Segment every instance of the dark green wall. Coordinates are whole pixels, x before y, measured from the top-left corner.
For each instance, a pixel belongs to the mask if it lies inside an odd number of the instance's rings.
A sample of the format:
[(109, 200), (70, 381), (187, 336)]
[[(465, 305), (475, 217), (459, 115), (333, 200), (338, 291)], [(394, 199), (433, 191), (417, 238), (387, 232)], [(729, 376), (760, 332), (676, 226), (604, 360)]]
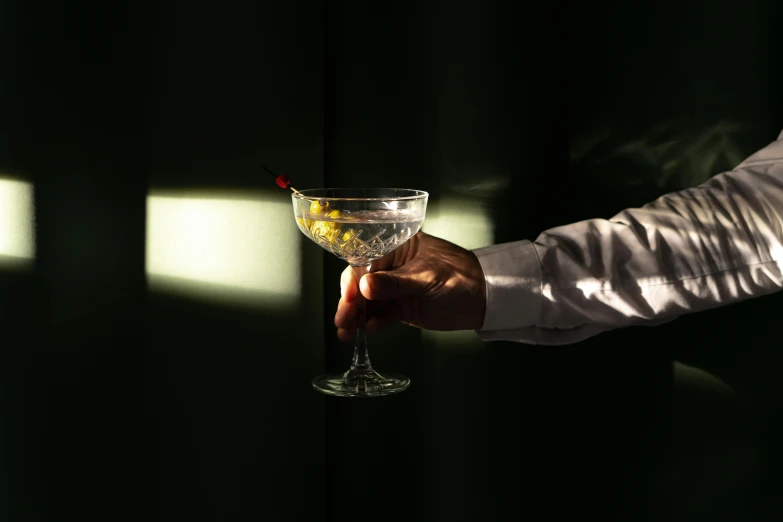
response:
[[(187, 2), (52, 5), (46, 2), (19, 2), (2, 21), (14, 30), (3, 48), (3, 106), (12, 116), (2, 121), (2, 169), (34, 185), (37, 254), (32, 275), (0, 266), (0, 341), (3, 355), (2, 490), (0, 517), (4, 520), (318, 520), (324, 517), (324, 405), (308, 384), (323, 367), (322, 257), (311, 255), (300, 271), (273, 275), (302, 281), (303, 298), (291, 308), (278, 309), (273, 302), (249, 307), (227, 305), (189, 296), (148, 290), (145, 272), (146, 203), (150, 191), (254, 192), (275, 188), (258, 167), (263, 162), (292, 173), (306, 187), (323, 181), (323, 17), (306, 2), (267, 5), (245, 2), (229, 6)], [(287, 202), (287, 194), (267, 191)]]
[[(36, 259), (31, 272), (0, 265), (0, 518), (7, 520), (340, 520), (348, 518), (431, 520), (558, 519), (561, 511), (595, 514), (606, 520), (770, 520), (780, 479), (777, 366), (777, 295), (658, 327), (622, 330), (569, 347), (536, 347), (430, 335), (402, 326), (369, 340), (375, 366), (408, 374), (414, 385), (400, 396), (370, 402), (324, 398), (308, 388), (312, 376), (346, 367), (352, 348), (337, 341), (332, 324), (342, 264), (300, 237), (302, 272), (282, 275), (300, 280), (303, 298), (293, 308), (277, 308), (272, 300), (249, 308), (148, 289), (145, 271), (146, 198), (152, 191), (256, 194), (272, 186), (259, 164), (287, 173), (299, 187), (391, 184), (429, 190), (433, 205), (466, 196), (490, 217), (495, 242), (534, 238), (546, 228), (588, 218), (604, 217), (716, 174), (773, 140), (783, 127), (775, 21), (780, 9), (771, 2), (692, 2), (592, 3), (588, 9), (499, 2), (429, 1), (376, 5), (355, 2), (76, 4), (56, 8), (45, 2), (4, 2), (0, 11), (0, 177), (29, 181), (35, 189)], [(750, 398), (727, 397), (672, 369), (675, 359), (708, 369)]]

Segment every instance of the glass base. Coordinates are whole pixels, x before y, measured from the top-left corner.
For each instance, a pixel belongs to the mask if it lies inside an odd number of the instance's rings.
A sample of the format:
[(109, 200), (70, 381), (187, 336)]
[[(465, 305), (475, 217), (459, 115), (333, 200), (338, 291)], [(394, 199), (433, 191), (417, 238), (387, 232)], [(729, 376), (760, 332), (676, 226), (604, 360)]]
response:
[(371, 369), (366, 371), (349, 370), (343, 374), (324, 374), (313, 380), (312, 385), (315, 390), (328, 395), (344, 397), (380, 397), (400, 393), (409, 387), (410, 379), (401, 375), (381, 375)]

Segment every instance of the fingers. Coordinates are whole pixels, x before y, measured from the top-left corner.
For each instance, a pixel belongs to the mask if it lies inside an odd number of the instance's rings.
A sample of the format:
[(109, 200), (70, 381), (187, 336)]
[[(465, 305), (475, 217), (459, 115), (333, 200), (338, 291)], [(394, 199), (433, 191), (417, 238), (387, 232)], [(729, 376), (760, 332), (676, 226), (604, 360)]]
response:
[(371, 272), (376, 272), (394, 269), (400, 267), (413, 260), (418, 249), (418, 245), (423, 241), (428, 241), (430, 237), (426, 233), (419, 231), (405, 243), (380, 259), (373, 262)]
[(358, 287), (353, 269), (349, 265), (342, 273), (340, 282), (342, 299), (344, 299), (351, 304), (355, 299), (358, 292)]
[(372, 264), (370, 272), (374, 272), (392, 269), (395, 265), (395, 253), (394, 251), (379, 259), (375, 260)]
[(337, 328), (337, 337), (343, 342), (349, 342), (355, 339), (357, 329), (355, 323), (352, 327), (348, 328)]
[(347, 300), (344, 297), (340, 299), (335, 316), (334, 323), (338, 328), (347, 328), (356, 321), (356, 308), (354, 303)]
[(342, 272), (340, 281), (341, 293), (341, 298), (339, 302), (335, 316), (334, 323), (337, 328), (337, 335), (340, 340), (344, 342), (349, 342), (355, 338), (357, 326), (355, 300), (359, 292), (357, 283), (353, 269), (349, 266)]
[[(374, 316), (369, 319), (366, 324), (366, 332), (369, 334), (377, 334), (397, 324), (402, 319), (402, 313), (400, 309), (395, 303), (380, 311)], [(347, 320), (343, 318), (337, 328), (337, 336), (341, 341), (346, 342), (352, 341), (355, 338), (358, 325), (354, 316), (353, 320)], [(339, 322), (336, 319), (335, 324)]]
[[(339, 328), (345, 328), (356, 327), (357, 313), (355, 302), (349, 301), (343, 297), (339, 301), (333, 324)], [(377, 309), (385, 307), (385, 303), (369, 302), (366, 305), (368, 318), (375, 315)]]
[(364, 276), (358, 284), (353, 269), (348, 266), (341, 275), (341, 296), (335, 316), (334, 323), (337, 328), (337, 337), (345, 343), (355, 338), (357, 326), (357, 313), (355, 301), (360, 289), (363, 296), (368, 299), (366, 331), (371, 334), (378, 333), (392, 326), (401, 320), (404, 315), (399, 303), (393, 300), (408, 295), (415, 295), (421, 292), (421, 281), (412, 274), (408, 274), (405, 269), (396, 269), (395, 273), (381, 272), (368, 274)]
[(416, 295), (420, 293), (422, 289), (422, 285), (420, 279), (413, 274), (409, 274), (403, 267), (392, 272), (380, 272), (368, 274), (363, 276), (359, 284), (360, 291), (365, 298), (378, 301), (388, 301), (393, 300), (405, 295)]
[(335, 313), (334, 323), (337, 328), (337, 335), (340, 340), (344, 342), (348, 342), (355, 338), (356, 328), (357, 328), (356, 309), (354, 302), (346, 299), (345, 294), (339, 301), (336, 314)]
[[(399, 303), (395, 302), (391, 302), (384, 305), (370, 307), (373, 309), (368, 311), (368, 319), (366, 325), (366, 331), (370, 334), (377, 334), (387, 329), (403, 319), (404, 315)], [(354, 340), (357, 327), (356, 309), (354, 305), (347, 303), (341, 299), (335, 319), (335, 326), (337, 326), (337, 337), (344, 342)]]
[(342, 291), (353, 278), (353, 271), (352, 267), (348, 266), (341, 272), (340, 283), (341, 289)]
[(375, 313), (366, 323), (366, 332), (372, 334), (377, 334), (396, 324), (402, 319), (403, 314), (398, 303), (392, 302)]

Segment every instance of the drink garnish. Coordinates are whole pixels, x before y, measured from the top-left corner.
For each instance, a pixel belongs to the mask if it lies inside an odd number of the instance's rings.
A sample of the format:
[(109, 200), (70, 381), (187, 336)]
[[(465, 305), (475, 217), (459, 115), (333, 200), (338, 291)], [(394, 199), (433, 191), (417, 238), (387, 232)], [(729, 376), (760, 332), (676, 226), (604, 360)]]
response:
[[(343, 217), (343, 212), (338, 209), (331, 209), (328, 201), (324, 199), (310, 201), (309, 214), (311, 216), (322, 215), (326, 220), (316, 220), (297, 217), (296, 220), (314, 239), (329, 242), (333, 242), (339, 238), (342, 224), (334, 221)], [(291, 186), (291, 182), (286, 176), (276, 174), (262, 164), (261, 168), (274, 177), (277, 185), (281, 188), (289, 188), (297, 194), (302, 194)], [(353, 237), (353, 233), (349, 231)]]
[(276, 174), (267, 168), (263, 165), (261, 165), (261, 168), (270, 174), (275, 178), (276, 183), (279, 187), (284, 189), (289, 188), (295, 193), (299, 194), (298, 190), (291, 186), (291, 181), (284, 175), (280, 175)]

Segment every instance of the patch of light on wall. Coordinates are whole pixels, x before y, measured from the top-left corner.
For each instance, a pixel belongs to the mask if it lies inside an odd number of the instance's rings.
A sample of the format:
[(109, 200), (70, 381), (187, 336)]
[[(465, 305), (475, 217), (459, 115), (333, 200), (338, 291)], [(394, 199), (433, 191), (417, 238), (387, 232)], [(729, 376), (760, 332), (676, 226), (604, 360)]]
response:
[(449, 196), (429, 203), (423, 227), (423, 231), (452, 242), (467, 249), (472, 249), (492, 245), (494, 240), (494, 225), (482, 201), (474, 201), (467, 197), (457, 196)]
[(679, 386), (690, 389), (698, 389), (716, 394), (720, 393), (725, 394), (732, 395), (736, 394), (735, 390), (718, 377), (702, 369), (675, 361), (673, 361), (673, 368), (674, 382)]
[[(462, 196), (448, 196), (439, 200), (429, 203), (423, 227), (424, 232), (447, 240), (467, 249), (473, 249), (491, 245), (494, 241), (494, 224), (482, 200), (472, 200), (468, 197)], [(482, 348), (483, 343), (474, 331), (435, 332), (426, 330), (422, 333), (424, 341), (440, 348), (466, 350)]]
[(30, 183), (17, 180), (0, 178), (0, 265), (22, 267), (28, 266), (31, 260), (35, 258), (35, 225), (33, 187)]
[(473, 330), (445, 331), (446, 332), (422, 330), (422, 338), (424, 342), (438, 349), (462, 351), (471, 351), (485, 349), (485, 344)]
[(300, 233), (296, 226), (290, 199), (259, 194), (233, 197), (227, 194), (211, 193), (207, 195), (178, 195), (158, 191), (150, 194), (147, 200), (146, 269), (150, 289), (212, 300), (273, 307), (288, 306), (298, 303), (301, 291), (300, 258)]

